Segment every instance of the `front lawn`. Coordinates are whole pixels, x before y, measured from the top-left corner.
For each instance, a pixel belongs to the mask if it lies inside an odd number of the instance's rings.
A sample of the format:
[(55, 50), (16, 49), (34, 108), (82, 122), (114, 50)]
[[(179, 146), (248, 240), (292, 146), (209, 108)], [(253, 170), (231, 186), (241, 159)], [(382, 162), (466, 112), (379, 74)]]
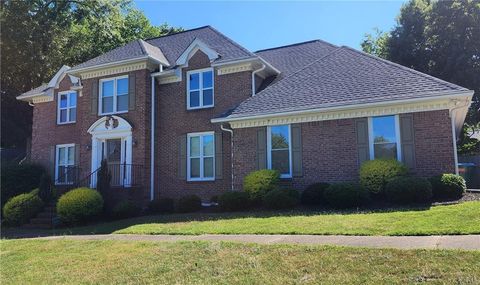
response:
[(61, 240), (14, 240), (0, 241), (1, 250), (0, 263), (2, 284), (56, 284), (60, 283), (119, 284), (265, 284), (399, 284), (429, 282), (447, 284), (478, 284), (480, 280), (480, 252), (433, 250), (414, 250), (370, 249), (322, 246), (276, 245), (263, 245), (228, 243), (190, 242), (163, 243), (124, 241), (84, 241), (59, 239)]

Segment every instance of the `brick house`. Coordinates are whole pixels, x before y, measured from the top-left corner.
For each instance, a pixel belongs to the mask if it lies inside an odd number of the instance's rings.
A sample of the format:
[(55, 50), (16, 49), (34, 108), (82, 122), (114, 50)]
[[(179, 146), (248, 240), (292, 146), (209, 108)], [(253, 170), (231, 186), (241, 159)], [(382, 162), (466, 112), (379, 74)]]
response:
[(199, 195), (204, 202), (226, 191), (241, 190), (243, 178), (251, 171), (264, 168), (279, 169), (284, 183), (301, 190), (310, 183), (358, 180), (359, 166), (363, 161), (376, 158), (395, 158), (407, 165), (414, 174), (426, 177), (436, 174), (456, 171), (456, 140), (472, 98), (473, 91), (344, 46), (340, 47), (318, 40), (251, 52), (209, 26), (162, 37), (132, 42), (74, 67), (63, 66), (50, 82), (19, 96), (19, 100), (28, 101), (33, 107), (31, 159), (46, 166), (59, 186), (83, 183), (91, 187), (96, 186), (96, 173), (103, 158), (107, 160), (112, 174), (112, 195), (135, 192), (135, 198), (143, 202), (160, 197), (176, 198), (190, 194)]

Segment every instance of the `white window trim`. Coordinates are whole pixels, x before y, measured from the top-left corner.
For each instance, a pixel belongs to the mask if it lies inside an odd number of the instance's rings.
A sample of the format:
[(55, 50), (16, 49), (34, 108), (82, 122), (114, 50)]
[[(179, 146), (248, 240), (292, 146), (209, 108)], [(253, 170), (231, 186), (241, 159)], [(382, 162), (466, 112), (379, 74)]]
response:
[[(74, 90), (70, 90), (66, 91), (58, 92), (57, 97), (57, 124), (60, 125), (76, 123), (76, 120), (71, 121), (70, 118), (71, 109), (74, 108), (77, 110), (78, 96), (78, 92)], [(70, 101), (70, 97), (68, 94), (70, 94), (71, 93), (75, 93), (76, 98), (76, 102), (75, 106), (69, 106)], [(61, 108), (61, 95), (64, 95), (67, 94), (67, 102), (67, 107), (65, 108)], [(60, 121), (60, 116), (61, 110), (67, 110), (67, 121), (63, 122)]]
[[(186, 82), (187, 86), (187, 100), (186, 104), (187, 106), (187, 110), (194, 110), (199, 109), (210, 108), (214, 107), (215, 103), (215, 92), (214, 88), (215, 84), (214, 85), (215, 78), (214, 80), (215, 74), (213, 68), (203, 68), (205, 69), (200, 69), (188, 71), (186, 76), (187, 78)], [(205, 71), (211, 71), (212, 73), (212, 104), (210, 105), (203, 105), (203, 72), (207, 72)], [(199, 73), (199, 106), (197, 107), (191, 107), (190, 104), (190, 74), (197, 74), (195, 73)], [(195, 91), (197, 90), (192, 90)]]
[[(55, 150), (55, 185), (69, 185), (74, 183), (72, 182), (67, 182), (61, 183), (57, 181), (59, 178), (59, 172), (58, 174), (59, 166), (60, 166), (59, 163), (58, 158), (59, 160), (59, 152), (60, 148), (64, 148), (73, 147), (74, 157), (73, 166), (75, 166), (75, 152), (76, 152), (75, 148), (75, 144), (59, 144), (61, 145), (56, 145)], [(66, 157), (68, 158), (68, 154)]]
[[(127, 110), (123, 111), (117, 111), (117, 80), (127, 78), (127, 82), (128, 80), (128, 75), (125, 75), (121, 76), (113, 77), (101, 79), (99, 81), (99, 102), (98, 115), (108, 115), (117, 114), (128, 113), (128, 107), (127, 105)], [(110, 81), (114, 80), (113, 93), (113, 111), (111, 112), (102, 112), (103, 108), (103, 82)], [(129, 91), (130, 86), (128, 81), (128, 85), (127, 96), (130, 96)]]
[[(216, 161), (215, 152), (215, 135), (213, 131), (211, 132), (207, 132), (191, 133), (187, 134), (187, 156), (186, 154), (187, 160), (187, 181), (214, 181), (216, 176), (215, 171), (215, 165)], [(200, 177), (198, 178), (191, 178), (191, 168), (190, 145), (190, 137), (200, 136)], [(204, 160), (205, 156), (203, 154), (203, 136), (207, 135), (211, 135), (213, 138), (213, 177), (204, 177)], [(206, 156), (209, 157), (211, 156)]]
[[(289, 173), (287, 174), (281, 174), (280, 178), (292, 178), (293, 176), (293, 172), (292, 153), (291, 126), (292, 125), (288, 124), (285, 126), (288, 126), (289, 138)], [(271, 128), (273, 127), (280, 126), (284, 126), (284, 124), (280, 125), (270, 126), (267, 127), (267, 163), (268, 169), (272, 169), (272, 159), (271, 154), (272, 150), (271, 139)]]
[[(394, 116), (395, 124), (395, 132), (397, 148), (397, 160), (401, 162), (402, 161), (401, 150), (402, 149), (401, 144), (400, 129), (399, 116), (398, 114), (396, 115), (392, 115)], [(375, 159), (374, 148), (374, 144), (373, 123), (373, 118), (375, 117), (369, 117), (368, 120), (369, 145), (370, 160), (374, 160)], [(384, 117), (393, 116), (391, 115), (387, 115), (383, 116), (374, 116), (377, 117)]]

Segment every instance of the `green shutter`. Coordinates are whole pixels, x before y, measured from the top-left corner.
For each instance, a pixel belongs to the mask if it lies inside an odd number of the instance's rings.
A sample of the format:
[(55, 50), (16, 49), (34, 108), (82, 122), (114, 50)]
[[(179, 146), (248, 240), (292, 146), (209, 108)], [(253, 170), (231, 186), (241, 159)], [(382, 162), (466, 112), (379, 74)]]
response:
[(92, 83), (91, 96), (91, 114), (93, 115), (97, 115), (98, 113), (98, 94), (99, 90), (98, 79), (93, 79)]
[(358, 119), (355, 121), (356, 131), (356, 135), (357, 147), (358, 155), (357, 160), (358, 158), (358, 164), (360, 165), (364, 162), (370, 159), (369, 146), (368, 122), (368, 121), (367, 117), (366, 118)]
[(301, 125), (299, 124), (293, 124), (295, 125), (291, 125), (291, 136), (292, 142), (291, 140), (292, 148), (292, 159), (293, 175), (294, 177), (298, 177), (303, 176), (302, 153), (302, 138)]
[(53, 181), (55, 181), (55, 169), (56, 163), (55, 159), (56, 155), (56, 147), (54, 146), (50, 146), (50, 155), (49, 162), (50, 174)]
[(186, 180), (187, 162), (187, 146), (186, 148), (187, 140), (187, 136), (185, 135), (181, 135), (178, 139), (179, 151), (179, 155), (178, 160), (179, 158), (178, 165), (178, 178), (182, 180)]
[(267, 168), (267, 138), (266, 127), (262, 127), (257, 129), (257, 135), (256, 133), (257, 138), (256, 151), (256, 169), (258, 170)]
[(223, 179), (223, 142), (222, 133), (215, 133), (215, 178), (218, 179)]
[(412, 172), (415, 168), (415, 143), (414, 136), (413, 115), (411, 114), (405, 114), (399, 116), (400, 134), (401, 146), (401, 159), (402, 163), (406, 165)]
[(129, 110), (133, 110), (135, 109), (136, 97), (136, 78), (134, 73), (130, 73), (132, 74), (129, 74), (129, 95), (128, 93), (129, 99)]

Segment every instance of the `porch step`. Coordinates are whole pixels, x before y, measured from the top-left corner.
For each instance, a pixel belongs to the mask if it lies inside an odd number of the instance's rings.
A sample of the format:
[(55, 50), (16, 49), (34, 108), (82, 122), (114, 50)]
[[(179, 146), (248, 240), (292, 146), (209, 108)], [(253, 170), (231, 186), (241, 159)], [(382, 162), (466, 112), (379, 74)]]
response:
[(29, 223), (31, 224), (26, 224), (21, 227), (23, 227), (29, 229), (51, 229), (52, 227), (52, 225), (50, 224), (33, 224)]
[(54, 211), (50, 212), (44, 212), (46, 211), (42, 212), (38, 214), (37, 214), (36, 218), (48, 218), (50, 219), (54, 217), (55, 216), (55, 212)]
[(44, 209), (33, 218), (31, 219), (30, 220), (28, 224), (24, 225), (25, 228), (35, 228), (48, 229), (53, 227), (53, 221), (56, 215), (56, 211), (55, 206), (54, 204), (48, 204)]

